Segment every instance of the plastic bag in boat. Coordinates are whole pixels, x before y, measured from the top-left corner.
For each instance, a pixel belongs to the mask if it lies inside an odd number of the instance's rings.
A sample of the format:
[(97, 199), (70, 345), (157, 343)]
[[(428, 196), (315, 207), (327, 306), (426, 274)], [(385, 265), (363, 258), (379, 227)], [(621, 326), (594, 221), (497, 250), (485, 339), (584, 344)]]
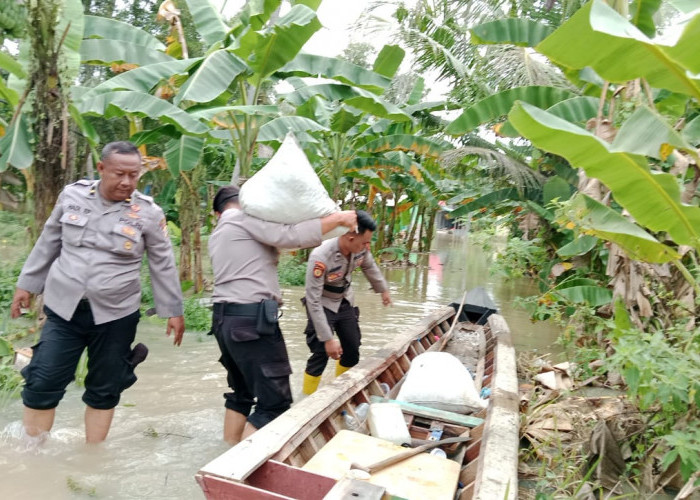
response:
[[(281, 146), (265, 166), (244, 183), (240, 191), (239, 198), (242, 210), (249, 215), (268, 221), (286, 224), (295, 224), (306, 220), (323, 217), (340, 210), (329, 196), (303, 151), (290, 131), (285, 138)], [(324, 239), (340, 235), (346, 232), (347, 228), (342, 227), (325, 234)]]
[(413, 359), (405, 380), (396, 399), (400, 401), (408, 402), (437, 409), (461, 413), (472, 413), (487, 407), (488, 401), (481, 399), (475, 387), (473, 378), (467, 369), (454, 355), (444, 352), (427, 352), (417, 356)]

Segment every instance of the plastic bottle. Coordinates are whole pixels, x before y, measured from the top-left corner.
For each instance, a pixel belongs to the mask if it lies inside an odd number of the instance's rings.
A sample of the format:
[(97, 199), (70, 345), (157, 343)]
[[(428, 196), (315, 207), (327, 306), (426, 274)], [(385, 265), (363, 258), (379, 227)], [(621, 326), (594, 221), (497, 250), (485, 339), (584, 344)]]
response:
[(355, 417), (349, 414), (344, 410), (340, 412), (343, 418), (343, 420), (345, 429), (353, 431), (358, 431), (360, 424)]
[(365, 402), (358, 404), (355, 408), (355, 413), (360, 422), (363, 422), (367, 417), (368, 412), (369, 408), (369, 404)]

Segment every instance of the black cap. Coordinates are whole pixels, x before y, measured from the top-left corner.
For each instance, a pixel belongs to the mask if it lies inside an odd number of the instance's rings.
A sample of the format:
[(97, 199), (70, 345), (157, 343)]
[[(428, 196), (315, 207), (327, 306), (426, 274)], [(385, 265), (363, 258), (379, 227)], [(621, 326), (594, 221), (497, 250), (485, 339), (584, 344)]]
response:
[(232, 201), (236, 200), (239, 194), (240, 189), (236, 186), (232, 185), (228, 185), (220, 188), (216, 194), (213, 200), (213, 208), (215, 212), (222, 213), (227, 204)]

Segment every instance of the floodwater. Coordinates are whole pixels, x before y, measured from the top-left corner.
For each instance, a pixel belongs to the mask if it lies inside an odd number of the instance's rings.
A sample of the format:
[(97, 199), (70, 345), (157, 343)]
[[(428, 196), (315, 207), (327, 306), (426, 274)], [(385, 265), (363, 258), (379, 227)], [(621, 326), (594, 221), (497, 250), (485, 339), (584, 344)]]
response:
[[(148, 345), (150, 352), (148, 359), (136, 369), (139, 381), (122, 395), (107, 442), (95, 446), (84, 445), (82, 389), (72, 383), (57, 410), (55, 423), (49, 439), (40, 447), (29, 447), (21, 437), (22, 402), (16, 400), (0, 411), (0, 499), (71, 499), (78, 498), (143, 499), (199, 499), (204, 497), (193, 477), (199, 468), (228, 448), (221, 440), (224, 407), (222, 393), (227, 390), (224, 370), (218, 362), (218, 348), (213, 338), (202, 333), (187, 332), (181, 347), (174, 347), (165, 335), (165, 326), (151, 319), (142, 319), (136, 339)], [(531, 280), (508, 280), (488, 275), (488, 256), (458, 235), (440, 234), (426, 266), (384, 270), (395, 304), (383, 308), (379, 295), (374, 294), (361, 273), (355, 274), (354, 283), (363, 336), (362, 353), (368, 354), (437, 307), (461, 300), (464, 290), (482, 286), (489, 292), (510, 326), (516, 349), (551, 352), (558, 332), (554, 326), (544, 323), (532, 324), (526, 312), (513, 307), (513, 298), (537, 293)], [(303, 333), (306, 319), (298, 299), (303, 295), (303, 287), (289, 287), (284, 290), (285, 303), (281, 320), (294, 372), (291, 378), (293, 394), (299, 395), (307, 351)], [(333, 377), (333, 367), (330, 362), (323, 380)]]

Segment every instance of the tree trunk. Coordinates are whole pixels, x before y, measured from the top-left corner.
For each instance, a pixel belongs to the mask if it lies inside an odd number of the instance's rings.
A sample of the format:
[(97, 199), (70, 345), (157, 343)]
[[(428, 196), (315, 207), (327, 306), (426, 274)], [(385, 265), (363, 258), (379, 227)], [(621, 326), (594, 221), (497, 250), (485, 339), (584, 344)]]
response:
[(426, 241), (425, 239), (424, 251), (428, 252), (431, 250), (432, 242), (434, 238), (435, 230), (435, 223), (437, 208), (428, 210), (426, 231), (425, 235)]
[(193, 200), (192, 191), (190, 188), (191, 182), (187, 177), (186, 172), (180, 172), (180, 206), (179, 217), (181, 237), (180, 246), (180, 252), (179, 275), (181, 282), (189, 281), (193, 281), (191, 252), (192, 252), (191, 236), (196, 216), (193, 210)]
[(406, 242), (406, 252), (404, 256), (404, 260), (405, 264), (408, 264), (410, 254), (412, 250), (413, 244), (415, 237), (416, 231), (420, 221), (420, 216), (422, 209), (421, 204), (417, 204), (419, 205), (414, 206), (415, 214), (415, 218), (412, 223), (410, 227), (409, 233)]
[(70, 151), (68, 144), (68, 90), (63, 88), (62, 76), (59, 70), (59, 56), (63, 42), (62, 33), (57, 33), (58, 12), (61, 2), (53, 0), (28, 2), (29, 16), (28, 30), (31, 42), (31, 57), (33, 62), (29, 78), (29, 87), (34, 89), (33, 131), (35, 136), (34, 185), (34, 216), (31, 239), (36, 240), (56, 202), (58, 195), (70, 177), (67, 166), (71, 164)]
[(389, 230), (387, 241), (387, 246), (393, 247), (396, 228), (396, 224), (398, 208), (398, 201), (402, 193), (402, 189), (398, 189), (394, 196), (394, 205), (390, 219)]
[(424, 250), (424, 241), (426, 229), (425, 218), (425, 214), (427, 210), (426, 205), (421, 207), (420, 217), (421, 225), (420, 223), (418, 242), (418, 250), (417, 248), (418, 253), (422, 253)]
[[(196, 186), (201, 185), (201, 179), (204, 168), (198, 164), (191, 174), (190, 179), (185, 172), (181, 172), (181, 202), (179, 215), (181, 234), (180, 257), (180, 281), (193, 281), (195, 294), (201, 292), (203, 288), (203, 274), (201, 240), (201, 220), (199, 210), (201, 198)], [(194, 268), (192, 265), (194, 260)]]
[(376, 245), (374, 250), (377, 252), (385, 247), (385, 240), (386, 200), (385, 196), (382, 194), (380, 194), (380, 199), (381, 199), (379, 216), (377, 222), (377, 236)]

